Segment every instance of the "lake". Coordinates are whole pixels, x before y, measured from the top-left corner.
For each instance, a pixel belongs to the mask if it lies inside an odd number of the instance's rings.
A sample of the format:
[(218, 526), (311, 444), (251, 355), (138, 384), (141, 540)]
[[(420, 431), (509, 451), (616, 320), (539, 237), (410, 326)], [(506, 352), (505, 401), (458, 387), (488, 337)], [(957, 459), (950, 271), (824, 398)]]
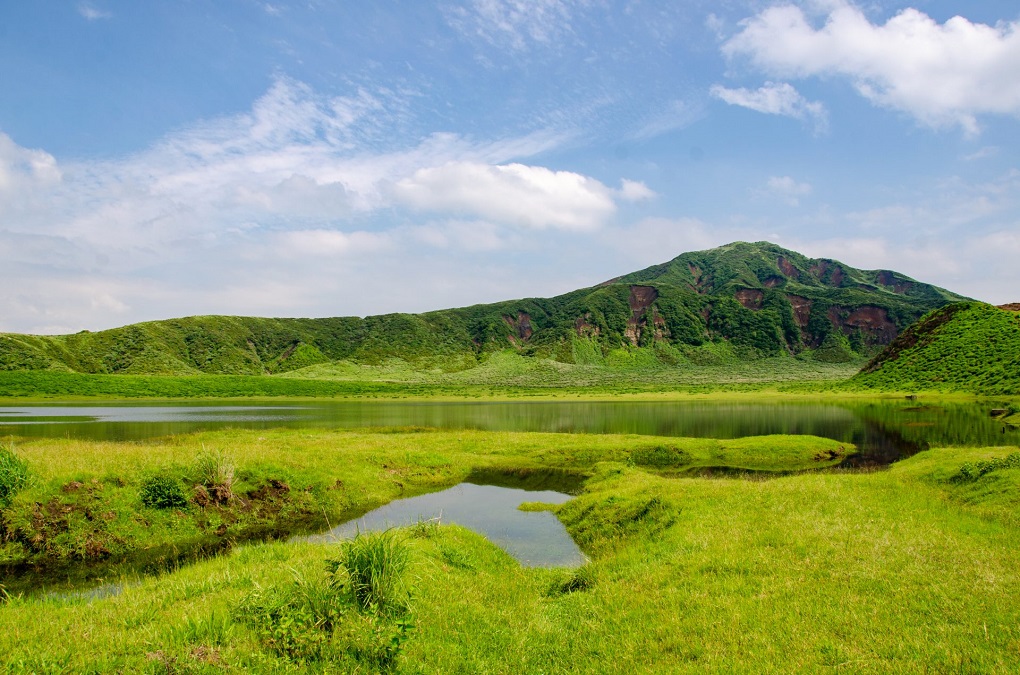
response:
[(927, 404), (908, 400), (852, 400), (818, 403), (769, 401), (764, 396), (761, 402), (671, 401), (483, 401), (479, 402), (389, 401), (317, 401), (294, 403), (254, 403), (242, 405), (216, 402), (73, 404), (38, 404), (0, 407), (0, 437), (64, 437), (101, 440), (137, 440), (222, 428), (313, 428), (426, 427), (487, 430), (586, 433), (621, 433), (649, 435), (724, 438), (774, 434), (811, 434), (857, 445), (861, 453), (847, 461), (853, 466), (886, 464), (930, 446), (989, 445), (1018, 445), (1020, 433), (988, 416), (990, 408), (1006, 406), (999, 402)]

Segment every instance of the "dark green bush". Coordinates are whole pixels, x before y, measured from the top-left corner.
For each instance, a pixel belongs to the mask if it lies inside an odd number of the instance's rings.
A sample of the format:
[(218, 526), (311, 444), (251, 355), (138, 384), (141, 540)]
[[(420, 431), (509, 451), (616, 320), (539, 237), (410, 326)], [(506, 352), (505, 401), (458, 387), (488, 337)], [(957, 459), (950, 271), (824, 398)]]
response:
[(660, 445), (649, 448), (643, 448), (633, 451), (630, 456), (630, 460), (634, 465), (661, 468), (679, 467), (690, 463), (692, 458), (690, 454), (673, 446), (664, 446)]
[(188, 497), (179, 480), (164, 475), (156, 475), (148, 478), (143, 481), (140, 491), (142, 503), (148, 507), (161, 509), (180, 508), (186, 506), (188, 502)]

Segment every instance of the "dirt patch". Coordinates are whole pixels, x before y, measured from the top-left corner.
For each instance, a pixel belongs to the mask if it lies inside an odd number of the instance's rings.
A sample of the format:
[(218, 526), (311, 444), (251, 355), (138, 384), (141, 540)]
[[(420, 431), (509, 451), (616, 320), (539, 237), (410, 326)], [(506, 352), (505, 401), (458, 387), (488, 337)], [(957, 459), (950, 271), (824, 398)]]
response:
[(1014, 312), (1020, 312), (1020, 303), (1007, 303), (1009, 304), (998, 305), (997, 307), (1004, 310)]
[[(628, 301), (631, 313), (625, 333), (632, 345), (638, 346), (643, 329), (647, 326), (648, 321), (647, 317), (648, 311), (658, 297), (658, 291), (654, 287), (646, 286), (631, 286)], [(664, 328), (664, 322), (660, 328)], [(654, 310), (652, 313), (654, 321)]]
[(800, 275), (799, 270), (788, 260), (785, 257), (781, 256), (777, 258), (777, 265), (781, 272), (787, 277), (793, 279), (798, 279)]
[(886, 309), (873, 306), (865, 306), (850, 310), (838, 306), (834, 306), (829, 309), (828, 316), (833, 325), (839, 328), (847, 335), (859, 330), (868, 344), (889, 344), (897, 337), (898, 331), (896, 326), (889, 318)]
[(578, 317), (575, 321), (575, 331), (579, 337), (596, 337), (600, 335), (600, 328), (590, 323), (591, 316), (590, 312), (581, 317)]
[[(524, 311), (519, 311), (516, 317), (505, 315), (502, 318), (515, 333), (511, 338), (515, 337), (523, 341), (527, 341), (533, 334), (533, 329), (530, 315)], [(516, 344), (514, 339), (510, 340)]]
[(814, 277), (819, 281), (829, 286), (838, 288), (841, 287), (845, 277), (842, 267), (832, 261), (823, 259), (817, 261), (811, 266), (809, 270)]
[(786, 295), (793, 309), (795, 321), (801, 329), (806, 329), (808, 325), (812, 303), (810, 299), (795, 295)]
[(899, 294), (904, 294), (913, 288), (914, 283), (896, 275), (894, 272), (886, 270), (880, 270), (877, 276), (878, 283), (890, 289)]
[(755, 310), (761, 309), (763, 301), (764, 295), (762, 291), (755, 289), (742, 289), (735, 292), (735, 299), (743, 306), (748, 309)]
[(688, 264), (688, 268), (694, 280), (694, 283), (688, 285), (692, 290), (699, 294), (705, 294), (710, 284), (711, 279), (710, 276), (704, 274), (703, 270), (695, 264)]

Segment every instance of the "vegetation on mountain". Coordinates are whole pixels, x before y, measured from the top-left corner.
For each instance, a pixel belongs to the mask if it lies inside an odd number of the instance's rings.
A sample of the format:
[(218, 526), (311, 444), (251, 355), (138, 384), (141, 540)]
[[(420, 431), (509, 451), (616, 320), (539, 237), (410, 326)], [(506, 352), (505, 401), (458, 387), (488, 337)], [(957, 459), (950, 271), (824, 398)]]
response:
[(861, 271), (834, 260), (814, 260), (772, 244), (739, 242), (707, 251), (683, 254), (672, 261), (595, 286), (551, 298), (533, 298), (422, 313), (314, 319), (280, 319), (220, 316), (203, 316), (141, 323), (110, 330), (58, 336), (0, 335), (0, 370), (45, 370), (92, 374), (225, 375), (276, 374), (338, 363), (373, 366), (398, 358), (420, 371), (458, 372), (474, 368), (507, 349), (521, 356), (583, 366), (605, 366), (620, 354), (641, 350), (657, 365), (695, 363), (721, 346), (742, 361), (797, 354), (824, 362), (851, 362), (873, 353), (924, 313), (962, 298), (891, 271)]
[(849, 386), (885, 390), (908, 391), (958, 391), (989, 395), (1015, 395), (1020, 393), (1020, 313), (978, 302), (963, 302), (932, 311), (907, 329), (850, 381)]

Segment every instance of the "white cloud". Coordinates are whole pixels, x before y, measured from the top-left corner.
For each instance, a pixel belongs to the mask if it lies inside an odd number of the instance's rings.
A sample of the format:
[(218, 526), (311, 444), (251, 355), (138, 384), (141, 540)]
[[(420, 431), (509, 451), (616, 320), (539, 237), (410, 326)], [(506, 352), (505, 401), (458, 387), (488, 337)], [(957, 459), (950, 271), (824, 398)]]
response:
[(354, 253), (362, 253), (377, 252), (385, 249), (390, 245), (389, 237), (383, 234), (361, 231), (349, 233), (334, 230), (317, 229), (313, 230), (297, 230), (280, 233), (275, 237), (279, 245), (274, 249), (275, 253), (296, 257), (315, 256), (329, 257)]
[[(545, 238), (605, 227), (617, 211), (617, 201), (647, 199), (654, 195), (642, 182), (623, 180), (617, 190), (582, 174), (519, 162), (562, 144), (572, 137), (552, 129), (506, 138), (476, 140), (449, 133), (406, 133), (407, 98), (385, 90), (357, 90), (343, 97), (324, 97), (300, 82), (280, 77), (248, 113), (207, 121), (170, 135), (142, 152), (112, 159), (60, 161), (43, 150), (24, 148), (0, 133), (0, 295), (0, 329), (33, 332), (71, 332), (151, 319), (194, 314), (331, 315), (431, 309), (438, 303), (479, 302), (482, 285), (464, 281), (469, 272), (463, 259), (452, 265), (442, 252), (470, 252), (492, 265), (497, 252), (535, 249), (537, 230)], [(363, 297), (364, 279), (388, 275), (385, 299)], [(444, 274), (449, 281), (434, 287), (420, 276), (429, 264), (432, 274)], [(518, 294), (526, 285), (506, 289), (506, 297)], [(429, 223), (417, 222), (422, 211), (430, 212)]]
[[(0, 194), (7, 192), (14, 192), (26, 189), (33, 185), (43, 185), (56, 183), (61, 180), (62, 174), (53, 156), (41, 150), (23, 148), (15, 143), (9, 136), (0, 132)], [(2, 213), (2, 204), (0, 204), (0, 213)]]
[(107, 19), (112, 17), (112, 13), (108, 11), (102, 10), (87, 2), (78, 3), (77, 9), (80, 15), (89, 21), (94, 21), (102, 19)]
[(740, 31), (723, 44), (723, 53), (729, 57), (746, 56), (754, 66), (776, 77), (845, 76), (852, 81), (861, 95), (875, 104), (906, 112), (927, 126), (938, 127), (957, 125), (970, 135), (978, 131), (977, 115), (988, 114), (1020, 115), (1020, 22), (1002, 22), (994, 26), (971, 22), (958, 15), (941, 24), (916, 9), (904, 9), (881, 25), (872, 24), (860, 9), (846, 0), (830, 0), (824, 3), (825, 19), (820, 29), (812, 26), (803, 9), (789, 3), (777, 4), (742, 22)]
[(767, 193), (780, 199), (792, 206), (798, 206), (800, 202), (800, 198), (808, 196), (812, 192), (812, 188), (811, 184), (798, 182), (790, 176), (773, 176), (767, 181), (766, 188)]
[(745, 88), (731, 89), (718, 85), (711, 86), (710, 93), (729, 104), (736, 105), (767, 114), (780, 115), (813, 122), (817, 131), (823, 131), (827, 125), (827, 112), (823, 104), (806, 100), (790, 83), (768, 83), (754, 91)]
[(443, 211), (483, 218), (531, 229), (556, 228), (571, 230), (591, 230), (602, 224), (616, 210), (611, 191), (597, 180), (575, 173), (519, 164), (498, 165), (494, 166), (470, 162), (452, 162), (441, 166), (420, 169), (411, 176), (396, 183), (393, 191), (401, 201), (418, 210)]
[(622, 200), (633, 202), (649, 200), (657, 196), (656, 193), (646, 186), (643, 182), (626, 179), (622, 179), (621, 184), (621, 188), (614, 193)]

